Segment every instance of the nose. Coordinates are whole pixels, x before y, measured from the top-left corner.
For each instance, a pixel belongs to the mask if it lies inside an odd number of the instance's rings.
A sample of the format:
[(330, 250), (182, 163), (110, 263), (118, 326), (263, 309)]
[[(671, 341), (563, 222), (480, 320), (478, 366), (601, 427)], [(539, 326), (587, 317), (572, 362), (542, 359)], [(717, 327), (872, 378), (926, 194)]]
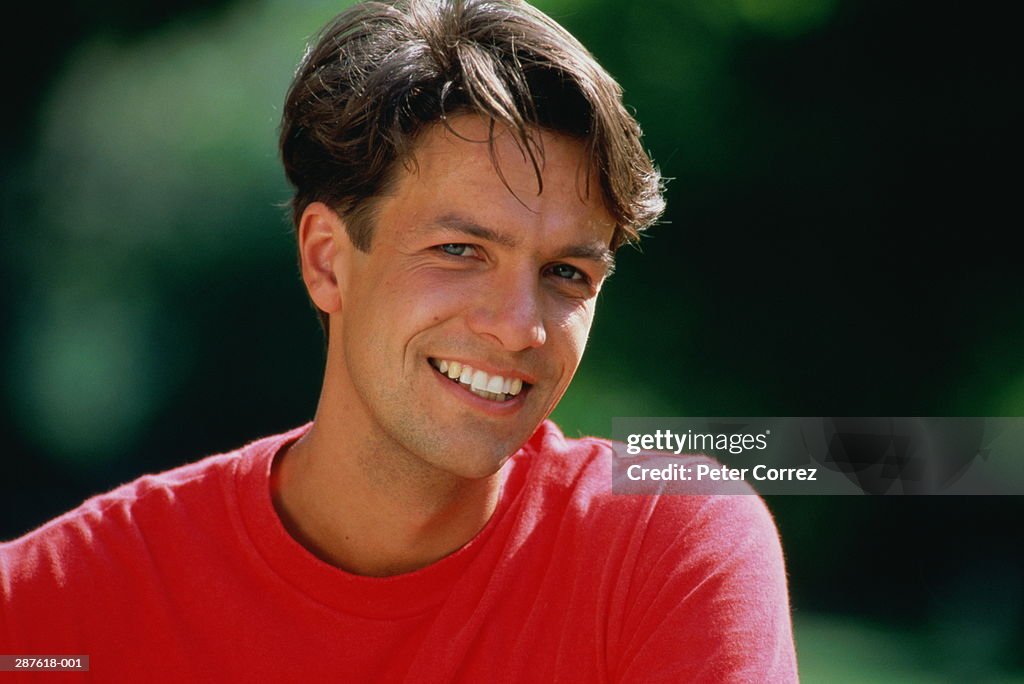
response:
[(524, 273), (495, 282), (479, 292), (479, 296), (467, 318), (470, 329), (478, 335), (495, 341), (508, 351), (521, 351), (542, 346), (546, 340), (546, 335), (540, 286), (533, 274)]

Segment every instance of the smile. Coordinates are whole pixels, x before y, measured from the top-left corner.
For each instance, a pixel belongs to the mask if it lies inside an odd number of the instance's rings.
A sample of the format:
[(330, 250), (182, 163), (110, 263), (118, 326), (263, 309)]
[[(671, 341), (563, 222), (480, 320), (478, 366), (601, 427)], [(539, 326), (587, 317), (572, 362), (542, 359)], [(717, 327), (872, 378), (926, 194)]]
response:
[(463, 385), (465, 389), (482, 398), (498, 402), (509, 401), (524, 389), (524, 382), (518, 378), (510, 378), (499, 375), (493, 375), (459, 362), (430, 358), (429, 362), (437, 371), (446, 376), (453, 382)]

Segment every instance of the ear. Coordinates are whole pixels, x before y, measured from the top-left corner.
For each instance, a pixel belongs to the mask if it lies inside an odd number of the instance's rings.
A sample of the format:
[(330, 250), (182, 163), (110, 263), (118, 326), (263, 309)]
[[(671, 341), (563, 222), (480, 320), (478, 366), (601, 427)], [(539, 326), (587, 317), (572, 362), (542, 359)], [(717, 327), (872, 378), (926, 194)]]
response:
[(342, 290), (339, 271), (344, 262), (343, 256), (352, 249), (343, 220), (333, 209), (321, 202), (312, 202), (305, 208), (299, 222), (297, 233), (302, 276), (311, 300), (321, 310), (329, 314), (340, 312), (342, 305)]

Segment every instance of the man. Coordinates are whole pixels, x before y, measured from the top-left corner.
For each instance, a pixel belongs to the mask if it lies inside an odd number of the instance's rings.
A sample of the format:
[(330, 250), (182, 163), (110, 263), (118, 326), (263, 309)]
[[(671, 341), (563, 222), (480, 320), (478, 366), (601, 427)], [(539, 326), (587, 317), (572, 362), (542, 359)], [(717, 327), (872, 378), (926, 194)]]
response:
[(303, 60), (287, 97), (281, 133), (282, 158), (295, 191), (293, 206), (303, 281), (324, 322), (329, 344), (321, 399), (311, 424), (181, 468), (125, 485), (0, 548), (0, 653), (86, 654), (98, 679), (540, 682), (793, 681), (796, 675), (783, 565), (775, 525), (757, 496), (615, 496), (610, 491), (610, 445), (599, 439), (567, 440), (546, 418), (564, 393), (582, 357), (599, 290), (612, 269), (614, 250), (654, 221), (663, 209), (660, 181), (612, 79), (572, 37), (537, 10), (513, 0), (400, 0), (354, 6), (329, 24)]

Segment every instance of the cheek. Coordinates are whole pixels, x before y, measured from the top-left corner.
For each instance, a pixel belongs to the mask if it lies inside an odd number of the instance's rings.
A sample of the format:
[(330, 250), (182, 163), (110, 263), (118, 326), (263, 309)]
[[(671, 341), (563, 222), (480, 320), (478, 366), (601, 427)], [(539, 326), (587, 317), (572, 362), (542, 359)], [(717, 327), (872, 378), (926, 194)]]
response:
[(472, 295), (473, 289), (467, 286), (466, 279), (446, 278), (442, 274), (413, 269), (399, 274), (388, 274), (379, 278), (375, 283), (362, 289), (359, 296), (363, 302), (372, 303), (360, 308), (359, 314), (360, 322), (374, 331), (378, 337), (397, 338), (411, 338), (421, 331), (457, 315)]
[(594, 316), (594, 307), (592, 302), (588, 302), (584, 306), (578, 307), (566, 312), (554, 322), (560, 338), (564, 341), (565, 354), (573, 358), (577, 363), (583, 354), (592, 324)]
[(471, 277), (467, 274), (427, 268), (409, 270), (399, 278), (393, 278), (387, 285), (386, 297), (409, 311), (416, 319), (439, 321), (469, 306), (488, 284), (480, 279)]

